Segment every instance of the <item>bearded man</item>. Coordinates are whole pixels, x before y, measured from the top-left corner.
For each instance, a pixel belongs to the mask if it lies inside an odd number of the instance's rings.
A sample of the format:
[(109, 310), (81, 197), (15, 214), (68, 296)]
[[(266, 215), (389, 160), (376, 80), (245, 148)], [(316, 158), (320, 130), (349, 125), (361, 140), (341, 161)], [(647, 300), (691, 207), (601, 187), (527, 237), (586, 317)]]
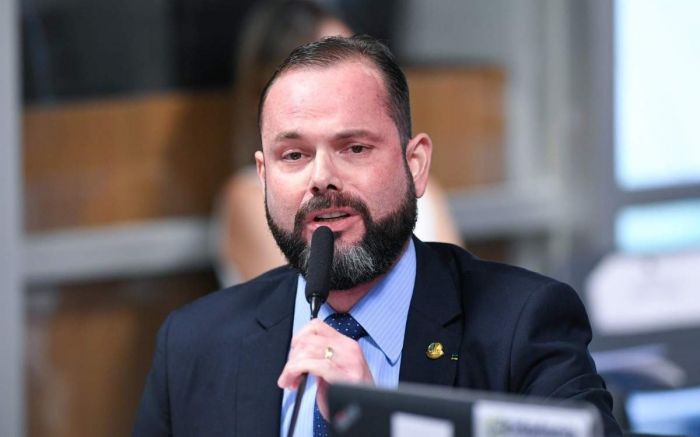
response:
[[(270, 271), (251, 281), (209, 295), (171, 314), (159, 332), (153, 367), (149, 376), (135, 426), (135, 435), (207, 435), (267, 436), (287, 435), (296, 391), (304, 373), (309, 374), (295, 436), (327, 435), (327, 384), (339, 381), (394, 387), (401, 381), (461, 387), (543, 397), (577, 399), (591, 402), (600, 410), (608, 436), (621, 433), (611, 414), (611, 400), (586, 348), (592, 336), (586, 312), (575, 292), (565, 284), (522, 269), (481, 260), (453, 245), (421, 242), (411, 235), (416, 219), (416, 200), (426, 189), (433, 145), (427, 133), (412, 135), (408, 89), (405, 77), (386, 46), (368, 36), (348, 38), (332, 37), (297, 48), (280, 66), (264, 89), (259, 109), (262, 150), (255, 153), (257, 170), (264, 190), (268, 225), (290, 265)], [(310, 321), (304, 291), (310, 239), (316, 227), (329, 226), (335, 237), (330, 293), (316, 320)], [(439, 341), (443, 353), (426, 354), (427, 346)]]

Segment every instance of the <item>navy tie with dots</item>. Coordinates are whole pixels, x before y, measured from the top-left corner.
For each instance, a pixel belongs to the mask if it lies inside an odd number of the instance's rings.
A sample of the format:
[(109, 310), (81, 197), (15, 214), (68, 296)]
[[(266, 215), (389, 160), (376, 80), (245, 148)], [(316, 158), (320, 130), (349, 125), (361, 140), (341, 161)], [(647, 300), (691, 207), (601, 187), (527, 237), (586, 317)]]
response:
[[(337, 330), (339, 332), (355, 340), (359, 339), (367, 334), (363, 327), (349, 314), (345, 313), (335, 313), (325, 318), (325, 323)], [(327, 437), (329, 434), (329, 423), (321, 416), (317, 403), (314, 404), (313, 433), (313, 437)]]

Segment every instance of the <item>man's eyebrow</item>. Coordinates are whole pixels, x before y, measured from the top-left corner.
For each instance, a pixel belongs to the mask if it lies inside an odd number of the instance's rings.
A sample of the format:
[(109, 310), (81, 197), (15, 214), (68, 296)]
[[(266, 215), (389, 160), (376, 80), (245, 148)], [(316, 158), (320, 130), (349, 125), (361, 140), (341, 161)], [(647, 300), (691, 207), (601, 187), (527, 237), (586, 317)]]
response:
[(295, 131), (284, 131), (276, 135), (274, 140), (277, 141), (293, 139), (297, 139), (301, 138), (301, 136), (299, 132)]
[(376, 140), (380, 138), (380, 136), (370, 131), (363, 129), (348, 129), (350, 130), (345, 130), (338, 133), (334, 136), (334, 139), (341, 140), (351, 138), (358, 138), (356, 137), (365, 138), (370, 138), (368, 139)]
[[(368, 138), (374, 140), (378, 140), (380, 136), (365, 129), (350, 129), (341, 131), (334, 135), (333, 140), (342, 140), (352, 138)], [(302, 135), (297, 131), (291, 130), (289, 131), (284, 131), (276, 135), (274, 139), (275, 141), (294, 140), (302, 138)]]

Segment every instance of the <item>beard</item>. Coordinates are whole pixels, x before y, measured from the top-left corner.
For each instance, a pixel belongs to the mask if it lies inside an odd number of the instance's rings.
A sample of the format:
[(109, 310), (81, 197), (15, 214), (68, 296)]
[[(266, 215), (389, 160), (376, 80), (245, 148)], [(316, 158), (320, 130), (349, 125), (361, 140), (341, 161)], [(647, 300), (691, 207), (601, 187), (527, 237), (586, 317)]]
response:
[(292, 267), (298, 269), (306, 278), (310, 248), (301, 235), (306, 216), (313, 211), (330, 208), (349, 207), (355, 210), (362, 218), (366, 233), (359, 242), (346, 245), (335, 244), (333, 262), (331, 267), (330, 290), (348, 290), (360, 284), (368, 282), (388, 272), (397, 259), (414, 229), (417, 217), (417, 202), (413, 180), (408, 176), (406, 193), (400, 205), (386, 217), (376, 221), (372, 219), (367, 206), (362, 200), (348, 194), (335, 191), (327, 191), (322, 195), (314, 197), (301, 206), (295, 216), (294, 228), (292, 232), (286, 231), (276, 224), (269, 211), (266, 195), (265, 202), (267, 222), (275, 240)]

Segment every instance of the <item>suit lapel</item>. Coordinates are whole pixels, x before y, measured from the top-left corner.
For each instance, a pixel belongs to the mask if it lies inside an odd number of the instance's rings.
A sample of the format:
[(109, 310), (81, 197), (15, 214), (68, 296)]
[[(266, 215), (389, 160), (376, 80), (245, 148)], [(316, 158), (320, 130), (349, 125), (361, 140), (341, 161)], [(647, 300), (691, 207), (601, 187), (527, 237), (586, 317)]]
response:
[(288, 280), (282, 281), (279, 285), (258, 307), (256, 315), (258, 327), (242, 344), (240, 367), (238, 372), (236, 398), (237, 436), (266, 436), (279, 435), (282, 392), (276, 383), (286, 361), (292, 332), (294, 305), (297, 275), (293, 274)]
[[(462, 338), (462, 326), (461, 293), (456, 279), (438, 258), (437, 254), (428, 246), (414, 238), (416, 250), (416, 281), (409, 311), (403, 347), (400, 374), (400, 381), (440, 385), (454, 385), (456, 381), (460, 346)], [(432, 360), (426, 352), (430, 344), (440, 342), (445, 354)]]

